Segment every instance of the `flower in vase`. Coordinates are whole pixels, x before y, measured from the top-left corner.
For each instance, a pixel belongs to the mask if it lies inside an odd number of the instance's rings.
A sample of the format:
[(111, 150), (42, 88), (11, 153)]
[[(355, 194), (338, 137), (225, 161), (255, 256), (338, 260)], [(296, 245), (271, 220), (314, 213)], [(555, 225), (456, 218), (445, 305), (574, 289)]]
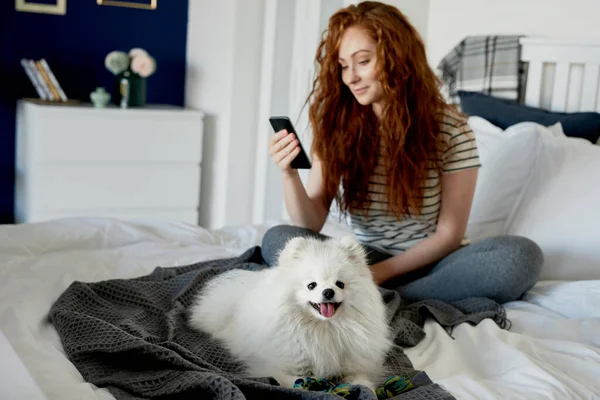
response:
[(113, 51), (106, 56), (105, 63), (106, 68), (115, 75), (118, 75), (126, 71), (130, 71), (139, 77), (146, 78), (152, 75), (156, 71), (157, 65), (155, 59), (151, 56), (143, 48), (133, 48), (127, 53), (120, 51)]
[(129, 51), (129, 57), (133, 58), (132, 59), (139, 55), (149, 56), (148, 55), (148, 54), (144, 49), (140, 48), (134, 48)]
[(155, 72), (156, 68), (156, 63), (154, 59), (146, 53), (139, 52), (132, 57), (131, 62), (131, 71), (137, 74), (142, 78), (146, 78), (150, 76)]
[(129, 57), (126, 53), (119, 51), (112, 51), (106, 56), (105, 61), (105, 66), (109, 71), (115, 75), (117, 75), (125, 71), (129, 68), (130, 61)]

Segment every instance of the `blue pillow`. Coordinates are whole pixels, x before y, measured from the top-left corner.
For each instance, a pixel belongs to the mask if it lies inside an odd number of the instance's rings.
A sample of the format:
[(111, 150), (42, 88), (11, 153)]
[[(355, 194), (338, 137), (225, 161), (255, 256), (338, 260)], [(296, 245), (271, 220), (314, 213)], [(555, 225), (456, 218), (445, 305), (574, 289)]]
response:
[(585, 112), (567, 113), (553, 112), (538, 108), (527, 106), (514, 101), (490, 96), (479, 92), (458, 91), (462, 111), (471, 116), (478, 116), (503, 129), (521, 122), (535, 122), (545, 126), (550, 126), (558, 122), (562, 123), (563, 131), (567, 136), (583, 138), (593, 143), (597, 142), (600, 136), (600, 113), (592, 112)]

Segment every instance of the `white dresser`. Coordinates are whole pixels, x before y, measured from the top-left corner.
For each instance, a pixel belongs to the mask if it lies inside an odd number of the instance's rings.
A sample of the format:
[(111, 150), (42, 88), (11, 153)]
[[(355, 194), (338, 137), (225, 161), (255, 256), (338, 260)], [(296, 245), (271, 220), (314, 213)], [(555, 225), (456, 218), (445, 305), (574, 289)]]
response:
[(203, 128), (203, 115), (201, 111), (172, 107), (148, 107), (141, 109), (125, 109), (115, 108), (97, 109), (85, 104), (76, 106), (42, 105), (27, 101), (19, 101), (17, 112), (15, 219), (17, 223), (39, 221), (70, 216), (133, 218), (165, 218), (197, 224), (199, 207)]

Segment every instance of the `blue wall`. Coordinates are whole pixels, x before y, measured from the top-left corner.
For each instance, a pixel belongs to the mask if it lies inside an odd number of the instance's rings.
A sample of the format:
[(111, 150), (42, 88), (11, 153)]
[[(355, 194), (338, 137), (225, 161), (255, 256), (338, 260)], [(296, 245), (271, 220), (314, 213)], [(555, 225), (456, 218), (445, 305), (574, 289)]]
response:
[(95, 0), (67, 0), (67, 14), (63, 16), (16, 12), (13, 0), (0, 0), (0, 223), (13, 223), (15, 120), (16, 100), (23, 97), (39, 97), (20, 66), (20, 58), (46, 59), (69, 98), (78, 99), (89, 102), (89, 93), (99, 86), (105, 86), (112, 94), (114, 83), (114, 76), (104, 68), (104, 57), (112, 50), (127, 51), (134, 47), (144, 48), (156, 59), (158, 67), (156, 73), (148, 79), (148, 103), (183, 105), (184, 101), (186, 51), (188, 11), (188, 0), (159, 0), (157, 9), (152, 11), (117, 7), (98, 6)]

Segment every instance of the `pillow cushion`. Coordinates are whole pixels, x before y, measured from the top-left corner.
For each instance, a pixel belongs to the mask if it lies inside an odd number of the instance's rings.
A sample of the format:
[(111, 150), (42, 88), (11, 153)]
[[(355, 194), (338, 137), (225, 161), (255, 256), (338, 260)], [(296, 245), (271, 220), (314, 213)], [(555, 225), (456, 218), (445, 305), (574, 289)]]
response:
[(540, 280), (571, 280), (600, 279), (600, 247), (598, 243), (598, 222), (600, 218), (600, 165), (600, 146), (591, 145), (587, 140), (566, 137), (561, 131), (560, 123), (547, 127), (531, 122), (520, 123), (503, 130), (479, 117), (470, 117), (468, 122), (475, 134), (482, 166), (480, 170), (467, 231), (468, 238), (475, 240), (485, 237), (506, 234), (518, 235), (530, 238), (540, 246), (545, 258)]
[(507, 223), (517, 207), (530, 180), (540, 152), (540, 139), (536, 128), (537, 124), (531, 123), (523, 123), (512, 127), (505, 131), (483, 119), (479, 117), (470, 117), (468, 122), (475, 135), (481, 164), (467, 230), (467, 237), (474, 240), (485, 237), (505, 234)]
[(480, 92), (458, 91), (462, 111), (470, 116), (479, 116), (502, 129), (506, 129), (520, 122), (535, 122), (545, 126), (549, 126), (561, 122), (565, 135), (572, 137), (579, 137), (596, 144), (600, 137), (600, 113), (592, 112), (560, 113), (523, 105), (513, 101), (490, 96)]
[(507, 233), (529, 237), (543, 249), (545, 260), (540, 280), (589, 280), (600, 279), (600, 243), (599, 239), (600, 205), (600, 147), (580, 139), (566, 138), (553, 138), (544, 142), (544, 151), (530, 182), (516, 211), (507, 223)]

